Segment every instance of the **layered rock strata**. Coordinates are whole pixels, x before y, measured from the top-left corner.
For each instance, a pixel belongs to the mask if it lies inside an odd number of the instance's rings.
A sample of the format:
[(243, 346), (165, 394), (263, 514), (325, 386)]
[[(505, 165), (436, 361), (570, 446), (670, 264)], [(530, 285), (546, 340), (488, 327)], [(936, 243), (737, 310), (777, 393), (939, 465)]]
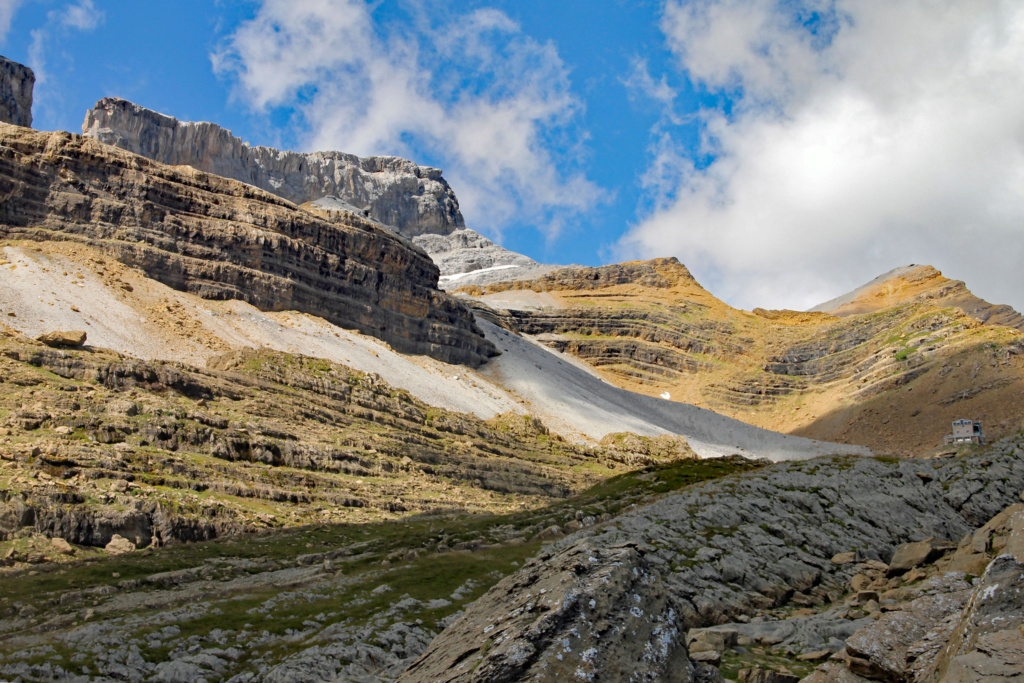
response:
[(938, 445), (950, 422), (965, 414), (984, 421), (990, 436), (1001, 437), (1020, 425), (1012, 398), (1024, 385), (1024, 339), (1009, 312), (976, 298), (959, 282), (949, 281), (931, 267), (911, 266), (834, 305), (832, 312), (738, 311), (715, 298), (700, 286), (685, 267), (672, 258), (592, 268), (565, 268), (528, 281), (501, 282), (458, 289), (495, 309), (483, 314), (507, 328), (535, 336), (546, 345), (575, 355), (601, 371), (602, 376), (625, 389), (697, 405), (766, 428), (822, 440), (862, 444), (877, 452), (924, 453)]
[(439, 271), (426, 255), (383, 227), (355, 218), (329, 222), (257, 188), (192, 169), (170, 167), (90, 139), (66, 133), (40, 133), (5, 125), (0, 131), (0, 235), (3, 239), (70, 240), (88, 244), (172, 287), (212, 299), (241, 299), (265, 311), (296, 310), (320, 316), (335, 324), (380, 338), (402, 352), (426, 354), (447, 362), (477, 365), (496, 353), (462, 305), (435, 289)]
[[(496, 586), (432, 643), (426, 654), (403, 675), (402, 681), (473, 681), (564, 680), (566, 676), (595, 681), (621, 680), (614, 672), (636, 671), (635, 680), (691, 681), (697, 679), (692, 667), (679, 663), (689, 657), (681, 634), (693, 628), (722, 623), (786, 603), (807, 604), (836, 601), (854, 576), (853, 565), (837, 565), (830, 558), (853, 547), (863, 560), (888, 561), (899, 543), (926, 538), (960, 539), (1017, 499), (1024, 484), (1024, 438), (1002, 442), (984, 454), (946, 462), (837, 458), (784, 464), (697, 487), (620, 516), (610, 525), (560, 541)], [(634, 647), (623, 647), (623, 638), (636, 629)]]
[(189, 165), (199, 170), (237, 180), (258, 187), (297, 204), (313, 201), (329, 196), (337, 197), (371, 218), (408, 236), (426, 233), (446, 234), (464, 226), (457, 199), (439, 169), (419, 166), (410, 161), (392, 156), (359, 157), (341, 152), (298, 153), (259, 146), (252, 147), (216, 124), (205, 122), (183, 122), (119, 98), (103, 98), (87, 113), (83, 126), (84, 135), (169, 165)]
[(968, 315), (986, 324), (1007, 326), (1024, 331), (1024, 317), (1010, 306), (992, 304), (974, 295), (963, 282), (944, 277), (941, 272), (932, 266), (912, 264), (897, 268), (846, 294), (812, 308), (811, 312), (825, 312), (841, 316), (849, 316), (873, 312), (899, 305), (927, 302), (939, 306), (950, 306), (958, 308)]
[(23, 65), (0, 56), (0, 122), (26, 127), (30, 127), (32, 123), (32, 106), (35, 77), (32, 70)]
[(386, 517), (458, 509), (477, 511), (518, 510), (522, 504), (565, 496), (598, 480), (619, 462), (647, 463), (688, 456), (683, 440), (674, 453), (651, 452), (642, 442), (592, 449), (565, 443), (534, 420), (506, 414), (485, 421), (425, 405), (375, 376), (317, 359), (252, 349), (220, 355), (204, 370), (173, 363), (135, 360), (102, 349), (57, 349), (0, 329), (0, 542), (30, 531), (84, 546), (103, 547), (117, 534), (141, 546), (222, 537), (267, 526)]

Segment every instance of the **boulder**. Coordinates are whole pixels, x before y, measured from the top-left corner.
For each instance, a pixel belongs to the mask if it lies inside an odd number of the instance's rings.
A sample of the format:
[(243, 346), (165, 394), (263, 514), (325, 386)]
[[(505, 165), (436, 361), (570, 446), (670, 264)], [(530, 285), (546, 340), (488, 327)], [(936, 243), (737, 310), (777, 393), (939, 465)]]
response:
[(917, 567), (931, 563), (943, 555), (956, 549), (956, 545), (947, 541), (942, 541), (934, 539), (925, 539), (927, 540), (911, 543), (906, 543), (898, 546), (889, 563), (887, 570), (888, 576), (897, 576)]
[(856, 560), (856, 552), (845, 552), (843, 553), (838, 553), (831, 558), (831, 563), (838, 565), (842, 565), (854, 563)]
[(52, 331), (39, 336), (35, 339), (48, 346), (56, 348), (67, 347), (80, 347), (85, 343), (87, 336), (86, 331)]
[(135, 544), (129, 540), (117, 534), (114, 534), (110, 542), (106, 544), (105, 549), (109, 555), (120, 555), (130, 553), (136, 550)]
[(686, 636), (687, 647), (693, 659), (693, 653), (708, 652), (716, 652), (721, 653), (735, 646), (737, 642), (738, 630), (731, 628), (711, 628), (691, 629)]
[(69, 555), (75, 553), (75, 548), (63, 538), (55, 537), (49, 541), (53, 550), (59, 553)]

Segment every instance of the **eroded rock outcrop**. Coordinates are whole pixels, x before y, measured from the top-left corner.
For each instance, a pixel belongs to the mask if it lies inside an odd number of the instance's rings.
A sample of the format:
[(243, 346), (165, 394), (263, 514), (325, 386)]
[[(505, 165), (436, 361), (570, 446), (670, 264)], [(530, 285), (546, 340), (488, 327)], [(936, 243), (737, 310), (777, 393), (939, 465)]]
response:
[(31, 69), (23, 65), (0, 56), (0, 122), (26, 127), (30, 127), (32, 123), (32, 105), (35, 76)]
[(43, 133), (5, 125), (0, 130), (0, 237), (7, 239), (66, 240), (89, 244), (169, 286), (212, 299), (241, 299), (265, 311), (295, 310), (319, 316), (338, 325), (380, 338), (402, 352), (426, 354), (447, 362), (477, 365), (496, 353), (462, 305), (436, 289), (438, 270), (426, 255), (384, 228), (357, 218), (328, 222), (262, 190), (190, 168), (172, 167), (70, 133)]
[(87, 113), (83, 126), (84, 135), (169, 165), (188, 165), (200, 170), (247, 183), (299, 204), (331, 196), (339, 198), (371, 218), (408, 236), (426, 233), (446, 234), (465, 225), (457, 199), (438, 169), (419, 166), (408, 160), (391, 156), (360, 157), (336, 151), (300, 153), (259, 146), (252, 147), (216, 124), (207, 122), (183, 122), (119, 98), (103, 98)]
[(468, 285), (480, 285), (509, 280), (519, 280), (538, 277), (559, 267), (541, 264), (526, 256), (501, 247), (473, 230), (461, 229), (446, 235), (424, 234), (413, 238), (413, 242), (427, 252), (438, 266), (441, 273), (440, 286), (446, 290)]
[[(544, 566), (529, 565), (499, 584), (434, 641), (422, 659), (405, 673), (401, 681), (489, 680), (474, 671), (495, 672), (508, 658), (510, 644), (520, 656), (519, 670), (539, 675), (536, 680), (563, 680), (565, 672), (583, 671), (591, 681), (622, 680), (601, 671), (644, 671), (636, 680), (689, 680), (667, 665), (687, 655), (683, 638), (666, 638), (667, 652), (659, 652), (654, 644), (623, 650), (611, 640), (589, 636), (598, 624), (624, 618), (619, 605), (627, 604), (639, 610), (656, 605), (663, 633), (683, 633), (693, 628), (726, 622), (786, 603), (833, 602), (844, 594), (856, 565), (834, 563), (830, 559), (852, 547), (868, 561), (888, 560), (899, 543), (928, 537), (959, 539), (1015, 500), (1024, 484), (1024, 438), (1000, 443), (988, 453), (942, 463), (928, 462), (930, 480), (918, 476), (922, 462), (840, 458), (784, 464), (697, 487), (621, 516), (606, 528), (565, 539), (547, 551)], [(615, 607), (609, 612), (593, 609), (596, 601), (568, 611), (564, 602), (544, 605), (549, 586), (576, 599), (584, 593), (572, 590), (573, 580), (624, 571), (637, 579), (628, 583), (602, 582), (601, 604)], [(632, 548), (629, 559), (592, 549)], [(546, 626), (554, 614), (560, 615), (556, 638)], [(534, 593), (532, 604), (520, 604), (525, 593)], [(554, 659), (558, 667), (537, 668)], [(458, 662), (449, 661), (453, 652), (463, 658)], [(466, 667), (444, 670), (465, 661)]]

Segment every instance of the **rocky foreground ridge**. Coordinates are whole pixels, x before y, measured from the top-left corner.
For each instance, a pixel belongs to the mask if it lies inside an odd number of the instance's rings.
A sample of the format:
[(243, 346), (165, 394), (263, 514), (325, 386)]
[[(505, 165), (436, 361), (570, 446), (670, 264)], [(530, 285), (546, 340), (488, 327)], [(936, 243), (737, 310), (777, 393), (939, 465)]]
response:
[(206, 122), (183, 122), (119, 98), (104, 98), (88, 111), (82, 129), (84, 135), (168, 165), (188, 165), (200, 170), (253, 185), (297, 204), (314, 201), (329, 196), (339, 197), (365, 215), (408, 236), (426, 233), (446, 234), (465, 226), (456, 197), (438, 169), (419, 166), (410, 161), (392, 156), (359, 157), (341, 152), (298, 153), (259, 146), (253, 148), (217, 124)]
[(30, 127), (32, 122), (32, 115), (31, 111), (35, 78), (33, 71), (25, 66), (0, 56), (0, 122), (26, 127)]
[[(502, 580), (432, 642), (427, 652), (400, 677), (400, 681), (519, 681), (523, 680), (656, 681), (722, 680), (688, 652), (685, 635), (693, 629), (771, 614), (773, 609), (786, 605), (804, 606), (838, 602), (865, 561), (892, 567), (899, 544), (931, 538), (970, 545), (973, 531), (1019, 498), (1024, 484), (1024, 441), (1019, 436), (980, 454), (961, 459), (930, 461), (839, 458), (781, 464), (696, 487), (620, 516), (601, 528), (581, 532), (546, 549), (513, 575)], [(1020, 605), (1021, 562), (988, 570), (1016, 575), (1006, 598)], [(916, 680), (878, 675), (871, 679)], [(849, 627), (847, 635), (863, 625)]]
[(449, 362), (477, 365), (496, 353), (462, 305), (436, 290), (438, 270), (426, 255), (386, 229), (353, 216), (328, 222), (257, 188), (189, 168), (167, 166), (84, 137), (65, 133), (43, 133), (6, 125), (0, 126), (0, 239), (75, 241), (90, 245), (172, 287), (213, 299), (240, 299), (266, 311), (296, 310), (316, 315), (338, 325), (383, 339), (402, 352), (424, 354)]

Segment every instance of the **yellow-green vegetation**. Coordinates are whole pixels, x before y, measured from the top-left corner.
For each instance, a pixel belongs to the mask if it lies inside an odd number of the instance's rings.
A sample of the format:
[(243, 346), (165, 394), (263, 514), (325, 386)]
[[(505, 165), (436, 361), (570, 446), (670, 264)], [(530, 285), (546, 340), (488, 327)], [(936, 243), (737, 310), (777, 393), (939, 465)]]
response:
[[(621, 448), (579, 446), (562, 440), (533, 417), (507, 414), (486, 421), (426, 405), (374, 376), (326, 361), (270, 351), (245, 351), (226, 354), (202, 370), (173, 363), (139, 361), (98, 349), (51, 349), (8, 330), (0, 335), (0, 454), (5, 463), (0, 511), (10, 521), (15, 509), (33, 511), (37, 527), (81, 545), (103, 545), (121, 522), (106, 524), (112, 531), (89, 536), (83, 529), (105, 526), (101, 520), (131, 516), (143, 530), (131, 538), (139, 545), (216, 537), (253, 530), (317, 523), (366, 522), (459, 510), (497, 513), (541, 506), (619, 472), (633, 457)], [(0, 532), (14, 533), (19, 527), (8, 523)]]

